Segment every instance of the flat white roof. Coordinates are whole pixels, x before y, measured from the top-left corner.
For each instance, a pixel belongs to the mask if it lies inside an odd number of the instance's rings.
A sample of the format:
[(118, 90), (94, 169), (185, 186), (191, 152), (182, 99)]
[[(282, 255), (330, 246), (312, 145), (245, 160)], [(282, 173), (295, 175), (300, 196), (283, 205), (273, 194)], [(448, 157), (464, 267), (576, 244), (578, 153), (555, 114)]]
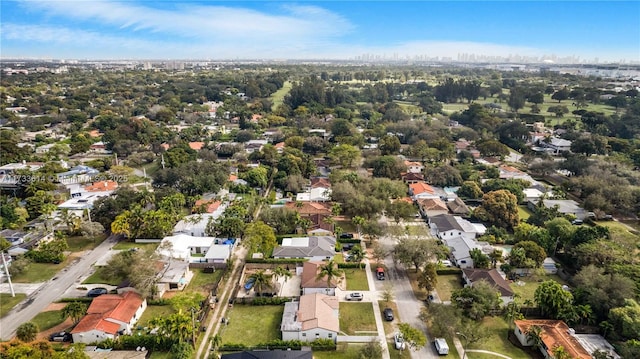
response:
[(309, 245), (309, 237), (294, 237), (290, 238), (283, 238), (282, 245), (282, 246), (299, 247), (308, 247)]

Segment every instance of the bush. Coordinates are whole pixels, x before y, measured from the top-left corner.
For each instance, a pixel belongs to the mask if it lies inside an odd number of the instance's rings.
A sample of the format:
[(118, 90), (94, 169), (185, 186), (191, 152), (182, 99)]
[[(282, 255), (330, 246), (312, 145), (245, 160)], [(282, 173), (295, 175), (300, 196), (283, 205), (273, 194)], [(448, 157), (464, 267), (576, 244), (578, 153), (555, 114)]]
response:
[(170, 301), (167, 299), (160, 298), (158, 299), (151, 299), (147, 300), (147, 304), (150, 305), (161, 306), (165, 306), (170, 304)]
[(340, 238), (336, 241), (344, 244), (345, 243), (360, 244), (361, 242), (361, 240), (359, 239), (352, 239)]
[(339, 263), (337, 264), (338, 268), (345, 269), (355, 269), (363, 267), (363, 264), (352, 262), (348, 262), (350, 263)]
[(255, 346), (250, 347), (243, 344), (233, 343), (227, 343), (219, 347), (219, 351), (237, 351), (257, 349), (267, 349), (271, 350), (276, 349), (280, 349), (285, 350), (289, 349), (294, 350), (299, 350), (306, 345), (311, 345), (312, 350), (323, 351), (332, 351), (336, 350), (336, 345), (334, 341), (330, 339), (317, 339), (310, 343), (295, 340), (287, 341), (277, 339), (267, 342), (261, 343)]
[(307, 259), (303, 258), (265, 258), (261, 259), (255, 258), (250, 258), (246, 259), (245, 263), (260, 263), (283, 264), (301, 264), (307, 261)]
[(76, 298), (62, 298), (57, 301), (57, 302), (62, 303), (79, 302), (88, 303), (92, 302), (93, 298), (89, 297), (80, 297)]
[(311, 346), (312, 350), (321, 351), (335, 351), (336, 349), (336, 343), (331, 339), (315, 339), (311, 344)]
[(224, 344), (219, 347), (219, 351), (223, 352), (226, 351), (240, 351), (248, 349), (247, 345), (236, 343), (228, 343)]
[(168, 352), (175, 343), (175, 341), (165, 336), (142, 334), (144, 335), (127, 335), (119, 336), (113, 344), (113, 350), (134, 350), (139, 347), (144, 347), (148, 350), (153, 351), (163, 351)]
[(251, 305), (257, 306), (270, 305), (281, 305), (287, 302), (291, 302), (291, 298), (281, 297), (256, 297), (251, 303)]

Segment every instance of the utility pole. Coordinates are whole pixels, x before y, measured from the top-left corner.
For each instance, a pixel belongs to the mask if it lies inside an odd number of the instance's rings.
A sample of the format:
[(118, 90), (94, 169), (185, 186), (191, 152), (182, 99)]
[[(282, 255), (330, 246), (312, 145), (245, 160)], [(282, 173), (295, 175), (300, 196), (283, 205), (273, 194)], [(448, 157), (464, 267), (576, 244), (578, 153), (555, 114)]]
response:
[(12, 298), (13, 297), (15, 297), (15, 293), (12, 284), (8, 268), (6, 262), (4, 252), (0, 252), (0, 256), (2, 257), (2, 261), (3, 267), (7, 276), (10, 289)]

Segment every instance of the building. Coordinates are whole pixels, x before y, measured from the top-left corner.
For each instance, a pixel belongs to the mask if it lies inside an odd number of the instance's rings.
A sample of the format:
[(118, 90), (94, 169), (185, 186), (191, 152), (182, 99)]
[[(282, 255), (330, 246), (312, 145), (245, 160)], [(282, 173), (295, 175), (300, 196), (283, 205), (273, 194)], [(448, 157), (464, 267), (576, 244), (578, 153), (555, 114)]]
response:
[(331, 236), (312, 236), (310, 237), (304, 237), (284, 238), (281, 245), (277, 247), (273, 250), (273, 258), (306, 258), (312, 261), (318, 261), (332, 259), (335, 254), (335, 250), (336, 238)]
[(113, 294), (106, 294), (95, 298), (90, 304), (86, 314), (74, 328), (71, 332), (74, 343), (81, 343), (88, 344), (97, 342), (101, 342), (107, 339), (115, 339), (119, 334), (130, 333), (134, 325), (141, 317), (147, 306), (146, 300), (132, 290), (121, 295)]
[(281, 324), (282, 340), (298, 340), (307, 342), (311, 342), (317, 339), (327, 339), (336, 340), (339, 330), (339, 305), (338, 298), (334, 296), (329, 296), (319, 293), (302, 295), (299, 302), (286, 302)]
[(575, 331), (567, 326), (566, 322), (559, 320), (514, 320), (515, 326), (514, 333), (522, 346), (534, 346), (534, 341), (527, 334), (532, 326), (538, 326), (541, 330), (540, 337), (542, 342), (540, 347), (540, 351), (546, 359), (550, 359), (554, 358), (553, 351), (555, 347), (562, 346), (570, 358), (577, 359), (592, 359), (591, 355), (580, 343), (577, 338), (574, 337)]
[(428, 223), (433, 235), (441, 239), (451, 238), (461, 236), (468, 239), (475, 239), (478, 235), (482, 235), (487, 231), (483, 224), (472, 223), (462, 217), (446, 214), (430, 217)]
[(551, 150), (553, 154), (559, 154), (563, 152), (570, 152), (571, 148), (572, 142), (568, 140), (562, 139), (556, 137), (552, 137), (549, 141), (540, 141), (539, 143), (542, 147), (547, 148)]
[(157, 292), (157, 297), (161, 297), (167, 291), (181, 291), (187, 286), (193, 277), (193, 273), (189, 267), (189, 263), (185, 261), (174, 261), (170, 260), (164, 263), (163, 269), (156, 284)]
[(309, 189), (305, 192), (298, 193), (296, 196), (296, 202), (327, 202), (331, 200), (331, 188), (318, 187), (314, 187)]
[(430, 218), (435, 216), (447, 214), (450, 212), (445, 202), (439, 198), (418, 198), (416, 202), (422, 215)]
[(421, 163), (417, 162), (410, 161), (404, 160), (404, 164), (407, 168), (407, 173), (420, 173), (424, 170), (424, 166)]
[(447, 201), (447, 206), (450, 212), (455, 215), (465, 216), (469, 216), (470, 210), (463, 200), (458, 197), (455, 198), (455, 199)]
[(505, 305), (512, 301), (514, 293), (509, 284), (500, 274), (497, 269), (462, 269), (462, 276), (467, 286), (471, 286), (480, 281), (485, 281), (500, 293), (500, 298)]
[(313, 354), (311, 350), (255, 350), (251, 351), (245, 351), (236, 353), (222, 354), (221, 359), (313, 359)]
[(321, 269), (321, 266), (327, 264), (324, 262), (308, 261), (303, 263), (302, 273), (300, 286), (303, 294), (307, 294), (320, 293), (332, 296), (335, 296), (335, 291), (339, 286), (339, 281), (333, 280), (328, 285), (326, 276), (325, 278), (317, 279)]
[[(543, 199), (543, 205), (548, 208), (552, 208), (557, 206), (558, 212), (563, 215), (570, 215), (574, 216), (578, 219), (583, 220), (588, 217), (588, 213), (585, 209), (581, 208), (577, 202), (573, 200), (557, 200)], [(539, 200), (532, 200), (527, 203), (529, 209), (534, 210)]]
[(174, 236), (165, 237), (158, 248), (158, 253), (165, 258), (172, 258), (182, 260), (191, 263), (210, 263), (216, 267), (225, 267), (233, 249), (234, 240), (211, 237), (196, 237), (184, 234), (179, 234)]
[(426, 183), (422, 182), (414, 183), (409, 184), (409, 194), (413, 200), (417, 200), (419, 198), (437, 198), (439, 197), (431, 186)]
[(67, 171), (56, 175), (58, 182), (64, 184), (68, 184), (85, 183), (90, 182), (100, 173), (98, 170), (91, 167), (82, 165), (77, 166), (73, 167)]
[(473, 268), (474, 264), (470, 254), (473, 249), (481, 250), (484, 253), (489, 253), (492, 249), (487, 242), (478, 242), (474, 239), (461, 236), (457, 236), (453, 237), (442, 239), (445, 245), (450, 248), (450, 254), (453, 264), (461, 268)]
[(214, 221), (220, 215), (216, 216), (212, 214), (206, 213), (201, 214), (196, 214), (190, 215), (185, 217), (181, 220), (174, 226), (173, 233), (175, 235), (184, 234), (196, 237), (207, 237), (206, 230), (207, 226), (210, 221)]

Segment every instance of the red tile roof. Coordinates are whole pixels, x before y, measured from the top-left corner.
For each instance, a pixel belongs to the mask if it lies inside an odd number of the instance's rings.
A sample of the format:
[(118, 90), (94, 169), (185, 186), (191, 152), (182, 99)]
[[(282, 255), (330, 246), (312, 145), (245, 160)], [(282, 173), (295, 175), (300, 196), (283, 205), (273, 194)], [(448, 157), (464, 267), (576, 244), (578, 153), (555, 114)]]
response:
[(197, 151), (197, 150), (201, 150), (204, 145), (204, 142), (189, 142), (189, 144), (188, 144), (190, 148)]
[(238, 176), (234, 174), (230, 174), (228, 180), (228, 181), (232, 182), (237, 180), (238, 178)]
[[(321, 266), (326, 263), (320, 262), (309, 262), (303, 262), (303, 269), (301, 277), (301, 281), (300, 288), (327, 288), (327, 280), (326, 275), (324, 278), (320, 279), (317, 278)], [(335, 280), (332, 280), (328, 288), (336, 288), (338, 285)]]
[(419, 182), (419, 183), (410, 184), (409, 187), (413, 195), (416, 195), (427, 192), (427, 193), (434, 194), (435, 192), (433, 188), (429, 185), (428, 184), (423, 182)]
[(220, 201), (210, 200), (204, 200), (200, 199), (195, 202), (194, 207), (195, 210), (199, 209), (202, 206), (204, 206), (204, 211), (207, 213), (212, 213), (216, 211), (222, 203)]
[(82, 333), (93, 330), (97, 330), (114, 335), (119, 331), (120, 325), (116, 323), (104, 320), (101, 314), (88, 314), (80, 320), (80, 321), (74, 328), (71, 332), (72, 334), (77, 333)]
[(144, 300), (140, 295), (131, 291), (122, 295), (110, 294), (106, 294), (95, 298), (91, 303), (86, 314), (71, 333), (80, 333), (95, 329), (104, 331), (108, 333), (115, 334), (119, 329), (120, 325), (108, 320), (110, 319), (122, 322), (129, 323)]
[(591, 355), (585, 350), (575, 337), (572, 336), (569, 332), (569, 328), (565, 322), (560, 320), (515, 320), (514, 322), (516, 326), (522, 333), (526, 333), (531, 326), (539, 326), (542, 330), (540, 337), (546, 346), (549, 357), (553, 357), (553, 349), (561, 345), (568, 353), (570, 358), (579, 359), (591, 359)]
[(93, 184), (85, 186), (84, 189), (89, 192), (110, 191), (112, 191), (118, 188), (118, 184), (116, 181), (106, 180), (105, 181), (101, 181), (95, 182)]

